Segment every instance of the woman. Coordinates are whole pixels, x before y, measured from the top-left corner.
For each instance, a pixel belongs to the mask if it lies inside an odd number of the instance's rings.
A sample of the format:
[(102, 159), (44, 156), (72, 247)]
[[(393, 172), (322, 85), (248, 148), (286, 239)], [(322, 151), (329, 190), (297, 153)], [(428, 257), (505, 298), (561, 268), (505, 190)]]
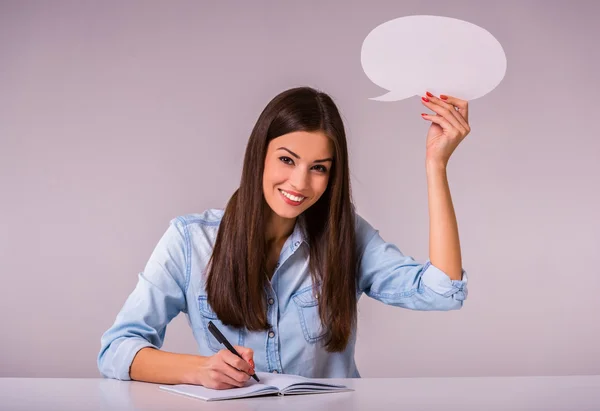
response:
[[(151, 255), (134, 291), (129, 296), (112, 327), (103, 335), (97, 366), (105, 377), (170, 384), (196, 384), (219, 389), (242, 386), (255, 371), (296, 374), (311, 377), (359, 377), (354, 357), (358, 300), (362, 293), (390, 305), (419, 310), (448, 310), (461, 308), (466, 295), (466, 277), (462, 268), (458, 233), (445, 171), (451, 153), (469, 132), (467, 102), (451, 97), (422, 97), (422, 103), (437, 114), (421, 116), (432, 122), (427, 135), (426, 163), (430, 216), (430, 258), (424, 265), (401, 253), (397, 247), (384, 241), (373, 227), (355, 213), (351, 199), (346, 138), (342, 120), (331, 97), (306, 86), (285, 91), (274, 98), (262, 112), (250, 136), (246, 150), (240, 185), (224, 209), (174, 218)], [(201, 355), (184, 355), (160, 351), (168, 322), (182, 311), (186, 313)], [(211, 320), (242, 355), (243, 360), (223, 348), (206, 328)]]

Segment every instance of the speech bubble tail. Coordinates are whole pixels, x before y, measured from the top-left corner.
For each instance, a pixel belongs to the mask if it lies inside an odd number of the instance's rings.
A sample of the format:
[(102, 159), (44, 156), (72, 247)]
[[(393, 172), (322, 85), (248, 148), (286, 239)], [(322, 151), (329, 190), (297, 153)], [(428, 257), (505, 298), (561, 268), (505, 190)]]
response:
[(384, 101), (388, 102), (393, 101), (397, 101), (405, 99), (415, 94), (413, 94), (407, 95), (406, 93), (391, 91), (383, 95), (377, 97), (373, 97), (369, 98), (370, 100), (379, 101)]

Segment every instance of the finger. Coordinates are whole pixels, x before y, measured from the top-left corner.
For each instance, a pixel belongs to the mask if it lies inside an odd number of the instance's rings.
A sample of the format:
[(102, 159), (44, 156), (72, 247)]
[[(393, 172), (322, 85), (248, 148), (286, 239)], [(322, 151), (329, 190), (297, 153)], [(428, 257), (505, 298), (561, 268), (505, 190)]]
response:
[(458, 107), (458, 111), (467, 122), (468, 124), (468, 101), (462, 100), (452, 96), (440, 95), (440, 98), (445, 101), (454, 106)]
[(440, 125), (441, 127), (445, 129), (451, 127), (448, 121), (443, 117), (439, 115), (431, 114), (427, 114), (423, 113), (422, 116), (424, 119), (429, 120)]
[(215, 364), (215, 368), (211, 370), (208, 374), (208, 381), (201, 384), (208, 388), (215, 389), (226, 389), (239, 387), (239, 384), (236, 382), (231, 380), (231, 378), (222, 373)]
[(254, 367), (253, 354), (254, 354), (252, 349), (250, 348), (245, 347), (241, 346), (234, 346), (234, 347), (246, 362), (248, 362), (253, 369)]
[(225, 364), (226, 369), (224, 370), (224, 374), (230, 379), (226, 382), (233, 381), (229, 383), (231, 383), (241, 387), (250, 379), (250, 375), (247, 373), (239, 370), (233, 366), (229, 364)]
[[(222, 363), (240, 372), (245, 375), (254, 374), (254, 369), (244, 360), (240, 358), (236, 355), (225, 349), (221, 349), (218, 354)], [(227, 370), (229, 369), (223, 366), (222, 370)]]
[(450, 113), (454, 116), (463, 127), (464, 130), (468, 130), (469, 128), (468, 122), (464, 118), (456, 109), (456, 107), (450, 103), (446, 102), (442, 99), (438, 98), (434, 95), (426, 91), (428, 98), (432, 103), (437, 104), (448, 109)]
[(430, 109), (445, 119), (444, 125), (444, 129), (448, 129), (453, 130), (456, 134), (465, 133), (466, 135), (466, 130), (464, 128), (452, 114), (451, 114), (449, 109), (436, 104), (431, 103), (430, 101), (426, 101), (426, 97), (422, 97), (421, 102)]
[(222, 358), (226, 367), (223, 368), (223, 371), (228, 375), (237, 381), (242, 382), (247, 381), (254, 372), (253, 368), (245, 361), (234, 354), (228, 351), (224, 353)]
[[(244, 383), (248, 380), (239, 381), (235, 379), (231, 374), (230, 376), (227, 372), (223, 372), (216, 376), (215, 380), (220, 384), (227, 385), (229, 388), (242, 387), (244, 386)], [(229, 369), (233, 369), (226, 364), (225, 365), (225, 366), (231, 368)], [(235, 371), (238, 372), (240, 371)]]
[(460, 132), (466, 134), (466, 129), (468, 126), (465, 121), (460, 114), (459, 115), (453, 106), (444, 102), (433, 95), (431, 93), (427, 92), (428, 97), (422, 98), (422, 103), (435, 112), (440, 115), (446, 118), (452, 126)]

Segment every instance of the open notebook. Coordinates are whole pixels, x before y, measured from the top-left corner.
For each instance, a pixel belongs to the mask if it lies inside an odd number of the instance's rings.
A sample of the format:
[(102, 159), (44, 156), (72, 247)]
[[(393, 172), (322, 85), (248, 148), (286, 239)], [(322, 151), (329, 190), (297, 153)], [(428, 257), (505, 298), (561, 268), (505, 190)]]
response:
[(261, 382), (256, 382), (251, 378), (244, 387), (221, 390), (212, 389), (201, 386), (183, 384), (179, 385), (159, 386), (160, 389), (209, 401), (223, 400), (273, 394), (285, 395), (296, 394), (308, 394), (347, 391), (353, 391), (343, 385), (327, 383), (322, 380), (316, 380), (294, 375), (263, 373), (265, 372), (256, 372)]

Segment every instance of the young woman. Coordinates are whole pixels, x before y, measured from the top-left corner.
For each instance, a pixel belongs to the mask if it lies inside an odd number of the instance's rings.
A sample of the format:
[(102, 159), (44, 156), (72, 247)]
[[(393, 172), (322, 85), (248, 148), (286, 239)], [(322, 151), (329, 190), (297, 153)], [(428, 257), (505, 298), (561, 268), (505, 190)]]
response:
[[(426, 138), (426, 163), (430, 224), (430, 259), (422, 264), (405, 255), (393, 244), (386, 243), (372, 226), (355, 213), (351, 198), (346, 137), (340, 114), (329, 95), (305, 86), (279, 93), (263, 110), (250, 136), (246, 150), (240, 185), (223, 210), (214, 209), (173, 219), (151, 255), (136, 286), (116, 318), (114, 325), (102, 336), (97, 366), (105, 377), (170, 384), (185, 383), (221, 389), (242, 386), (255, 371), (296, 374), (311, 377), (360, 377), (354, 359), (358, 299), (363, 293), (387, 304), (417, 310), (445, 310), (460, 309), (467, 294), (466, 277), (462, 267), (458, 232), (445, 170), (450, 156), (469, 131), (467, 102), (449, 96), (422, 98), (422, 104), (436, 113), (422, 117), (432, 122)], [(160, 351), (168, 323), (182, 311), (186, 313), (201, 355), (185, 355)], [(243, 360), (223, 348), (206, 328), (211, 320), (242, 356)]]

